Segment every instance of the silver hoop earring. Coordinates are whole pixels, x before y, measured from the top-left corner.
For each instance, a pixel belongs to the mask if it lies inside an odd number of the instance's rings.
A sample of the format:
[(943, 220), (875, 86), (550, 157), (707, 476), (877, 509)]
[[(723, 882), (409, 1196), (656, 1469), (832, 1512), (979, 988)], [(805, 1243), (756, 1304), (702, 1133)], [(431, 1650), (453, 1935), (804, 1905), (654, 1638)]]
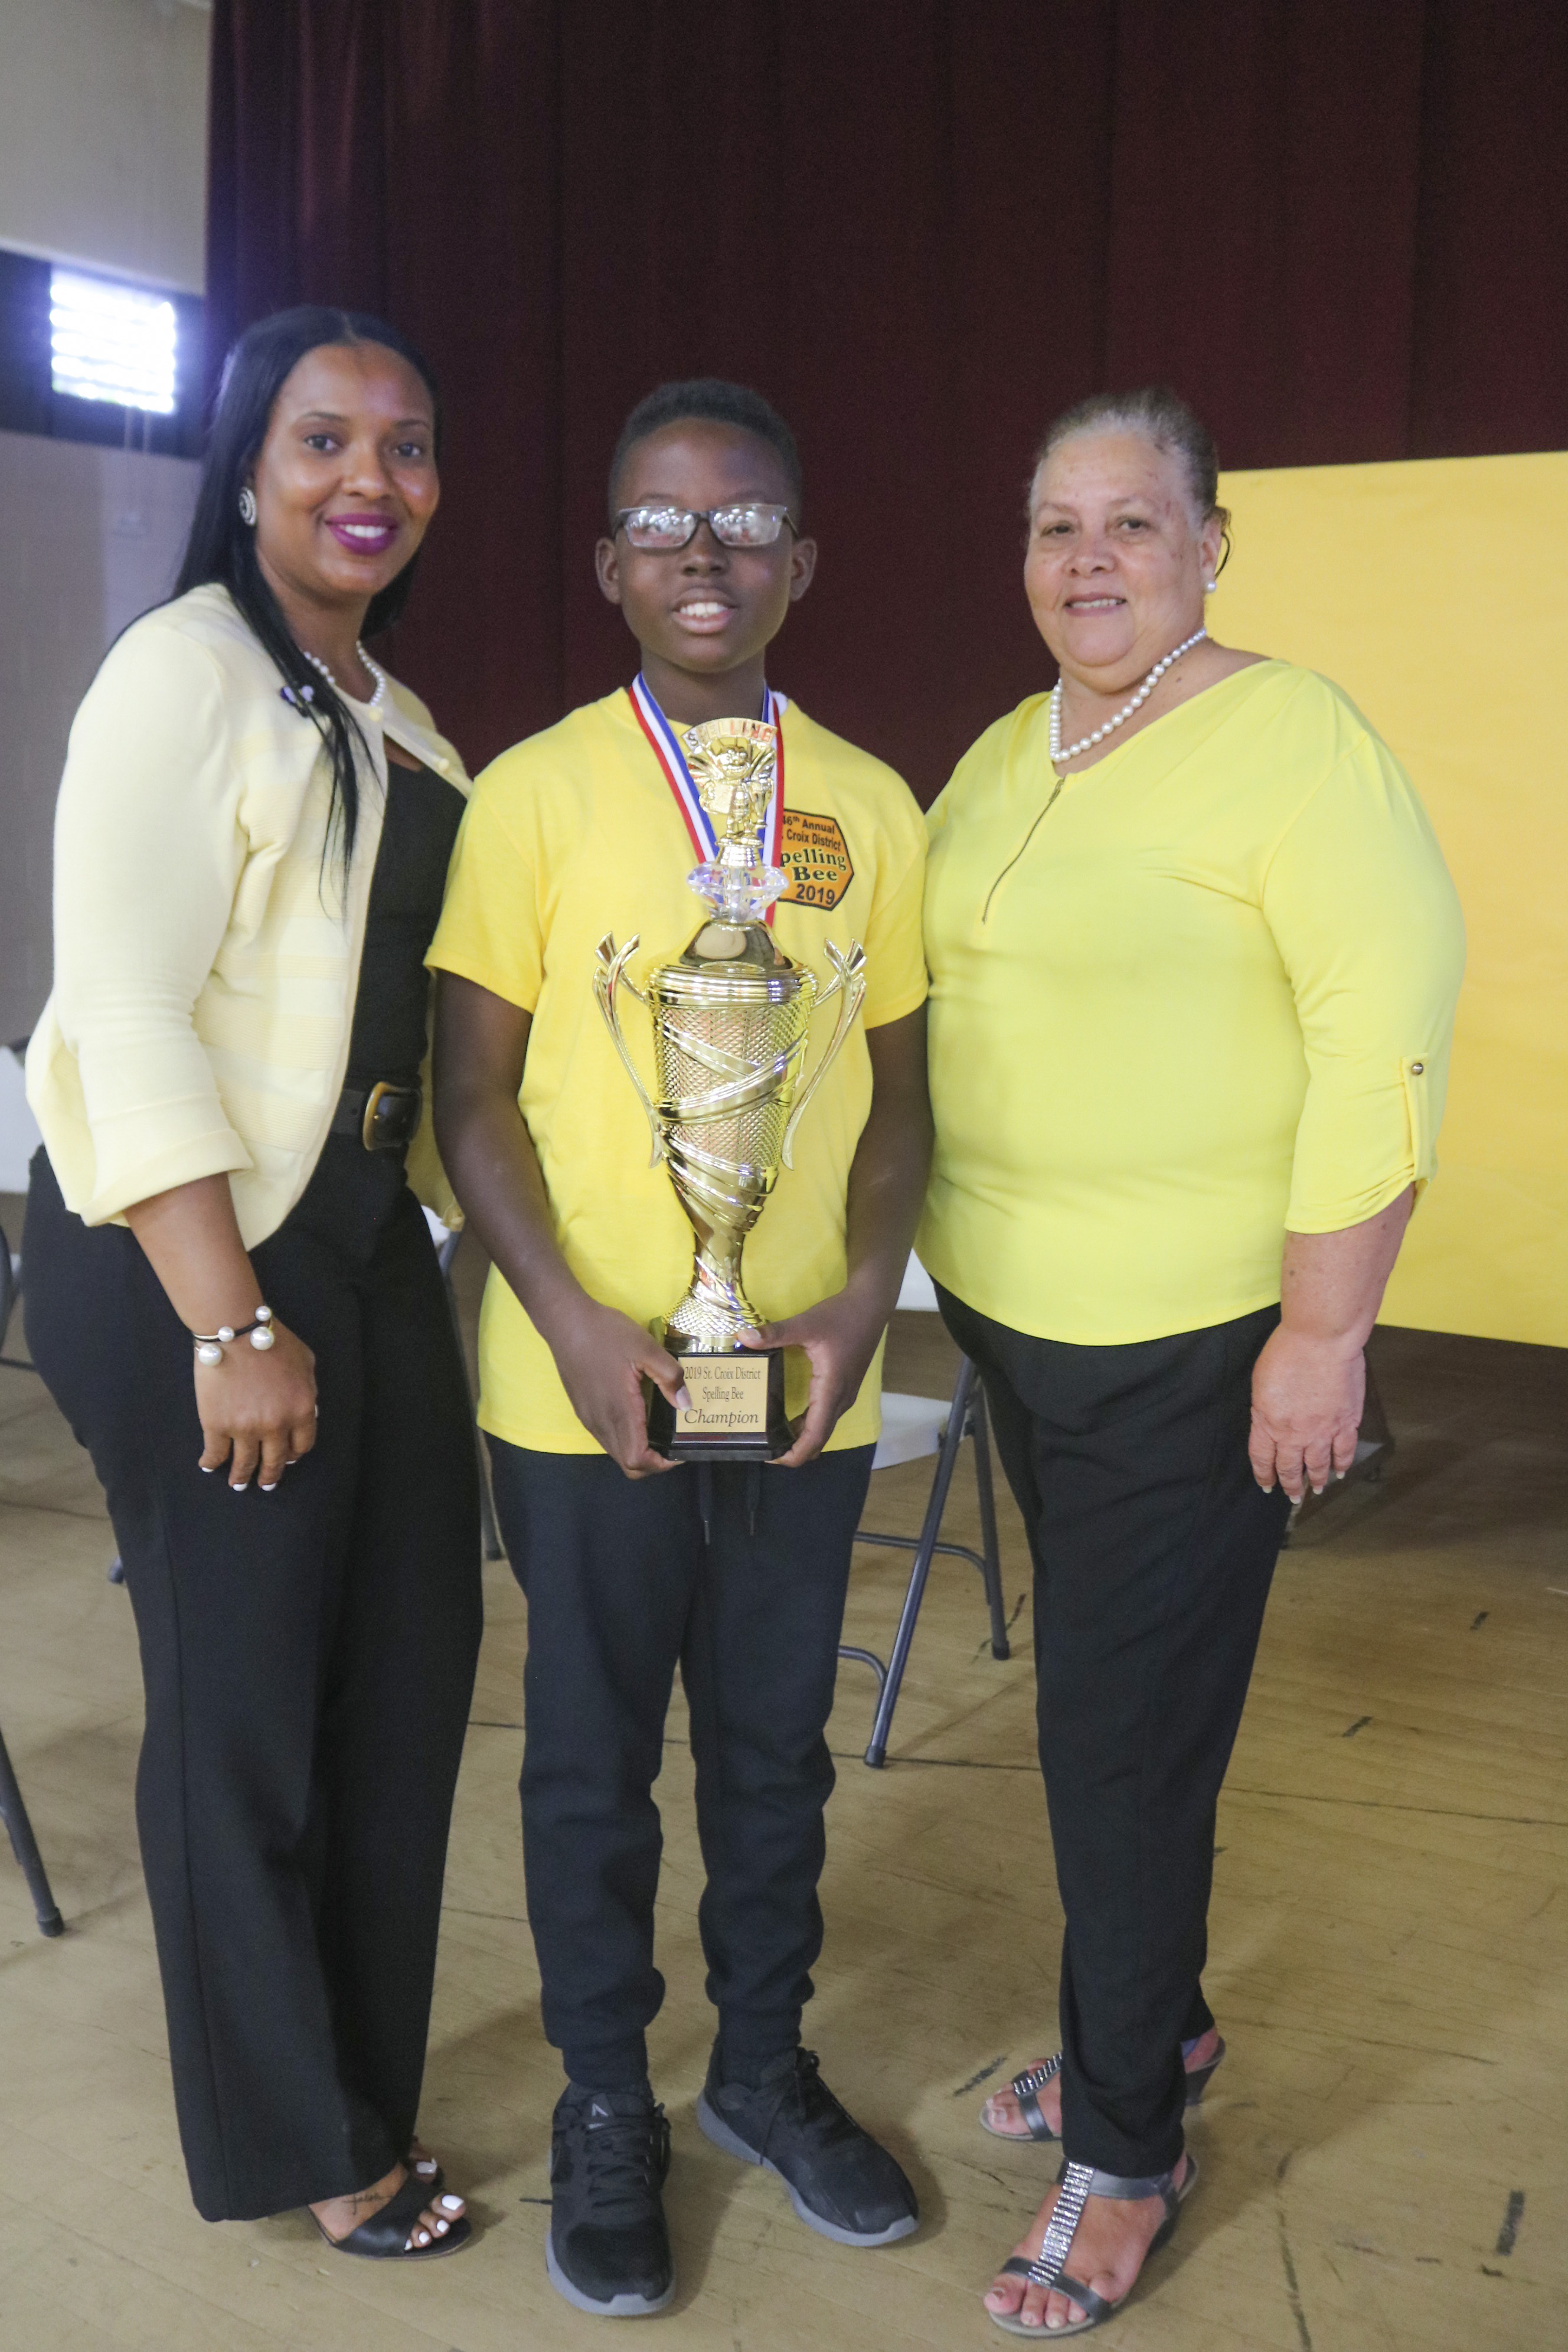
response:
[(247, 527), (255, 527), (258, 516), (258, 508), (254, 492), (248, 485), (241, 489), (238, 501), (238, 509), (242, 522)]

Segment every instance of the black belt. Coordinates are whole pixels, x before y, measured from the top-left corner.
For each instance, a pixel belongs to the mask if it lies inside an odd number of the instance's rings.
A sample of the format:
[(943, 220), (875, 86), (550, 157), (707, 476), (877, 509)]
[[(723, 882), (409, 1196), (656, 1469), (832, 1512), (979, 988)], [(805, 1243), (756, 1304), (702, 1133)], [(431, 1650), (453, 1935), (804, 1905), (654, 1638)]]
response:
[(418, 1084), (402, 1087), (380, 1080), (367, 1088), (344, 1087), (329, 1132), (358, 1138), (366, 1150), (406, 1150), (419, 1125), (423, 1093)]

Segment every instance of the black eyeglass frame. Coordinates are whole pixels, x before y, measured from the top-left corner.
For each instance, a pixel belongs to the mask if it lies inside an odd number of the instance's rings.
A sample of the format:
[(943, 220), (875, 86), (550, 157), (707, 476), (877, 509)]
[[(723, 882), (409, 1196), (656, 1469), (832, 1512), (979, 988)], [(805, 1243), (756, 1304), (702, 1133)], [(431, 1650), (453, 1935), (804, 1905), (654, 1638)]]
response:
[(773, 540), (761, 542), (731, 541), (722, 538), (716, 526), (715, 517), (742, 510), (775, 515), (781, 527), (786, 524), (795, 537), (799, 538), (799, 527), (785, 505), (757, 499), (735, 499), (710, 511), (688, 509), (668, 501), (656, 509), (656, 502), (643, 501), (617, 511), (613, 519), (611, 537), (618, 535), (632, 515), (653, 509), (672, 513), (685, 513), (692, 525), (684, 541), (660, 548), (637, 548), (637, 552), (667, 553), (682, 552), (691, 544), (703, 522), (707, 524), (716, 541), (732, 551), (752, 552), (763, 551), (778, 544), (778, 532)]

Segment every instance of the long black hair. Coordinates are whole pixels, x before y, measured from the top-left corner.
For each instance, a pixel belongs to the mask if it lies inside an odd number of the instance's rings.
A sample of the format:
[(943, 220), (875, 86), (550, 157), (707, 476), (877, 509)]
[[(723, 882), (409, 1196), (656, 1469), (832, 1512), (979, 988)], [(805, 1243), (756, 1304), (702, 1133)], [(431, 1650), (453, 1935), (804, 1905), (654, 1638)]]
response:
[[(239, 512), (240, 495), (267, 434), (274, 404), (284, 383), (302, 358), (321, 346), (372, 342), (388, 347), (412, 366), (430, 393), (434, 408), (435, 451), (439, 456), (441, 419), (438, 393), (432, 369), (412, 342), (396, 329), (368, 314), (323, 306), (299, 306), (257, 321), (242, 334), (227, 355), (214, 411), (193, 520), (173, 595), (212, 583), (222, 585), (279, 671), (295, 706), (316, 724), (331, 752), (332, 778), (329, 841), (340, 826), (343, 875), (352, 860), (359, 813), (359, 778), (354, 749), (361, 731), (341, 698), (302, 653), (258, 564), (255, 527), (246, 525)], [(370, 602), (363, 634), (373, 637), (400, 617), (415, 576), (418, 554)]]

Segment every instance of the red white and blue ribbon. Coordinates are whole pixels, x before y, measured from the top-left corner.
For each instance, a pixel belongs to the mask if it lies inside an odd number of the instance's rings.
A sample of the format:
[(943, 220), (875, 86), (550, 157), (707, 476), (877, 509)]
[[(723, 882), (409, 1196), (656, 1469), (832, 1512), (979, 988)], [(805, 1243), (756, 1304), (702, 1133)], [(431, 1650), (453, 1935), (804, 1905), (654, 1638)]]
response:
[[(637, 719), (660, 766), (682, 815), (700, 863), (718, 858), (719, 835), (692, 780), (677, 730), (666, 716), (638, 673), (628, 690)], [(763, 720), (774, 729), (776, 744), (773, 791), (758, 838), (764, 865), (778, 866), (784, 791), (784, 712), (787, 705), (785, 697), (764, 688)], [(772, 924), (774, 910), (769, 906), (765, 919)]]

